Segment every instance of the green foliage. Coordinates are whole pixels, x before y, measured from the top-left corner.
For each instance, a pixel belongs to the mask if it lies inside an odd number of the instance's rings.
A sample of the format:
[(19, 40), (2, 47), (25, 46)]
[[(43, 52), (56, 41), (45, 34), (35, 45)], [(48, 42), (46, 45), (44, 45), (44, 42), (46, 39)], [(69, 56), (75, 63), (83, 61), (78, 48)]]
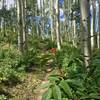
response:
[(65, 80), (62, 80), (59, 85), (68, 96), (70, 98), (72, 98), (72, 93), (70, 88), (68, 84), (67, 83), (67, 82), (63, 81)]
[(69, 76), (74, 76), (70, 74), (77, 74), (78, 76), (78, 73), (83, 73), (85, 70), (83, 62), (83, 59), (81, 55), (81, 51), (77, 48), (72, 45), (71, 43), (67, 44), (65, 44), (67, 43), (63, 44), (62, 49), (63, 50), (57, 51), (54, 61), (55, 65), (56, 66), (60, 68), (63, 68), (65, 72), (68, 72)]
[[(17, 85), (15, 84), (19, 83), (20, 79), (20, 74), (17, 69), (19, 66), (20, 61), (22, 56), (21, 55), (21, 54), (16, 48), (14, 45), (11, 45), (10, 48), (7, 44), (2, 46), (1, 45), (0, 52), (0, 91), (2, 92), (3, 89), (4, 91), (5, 85), (9, 86), (9, 85), (13, 86), (11, 85)], [(5, 97), (5, 93), (4, 95), (0, 95), (0, 100), (7, 100), (6, 95)]]
[(37, 50), (37, 52), (41, 52), (41, 50), (45, 50), (46, 48), (46, 41), (41, 39), (40, 37), (30, 35), (28, 39), (28, 46), (29, 48), (33, 48)]
[(98, 86), (100, 87), (100, 50), (97, 50), (94, 54), (92, 58), (92, 65), (91, 70), (89, 74), (92, 78), (93, 76), (93, 78)]
[(49, 90), (46, 92), (45, 93), (42, 98), (42, 100), (50, 100), (50, 99), (52, 96), (52, 89), (50, 87)]
[[(93, 55), (92, 60), (92, 65), (90, 71), (87, 73), (85, 70), (84, 64), (83, 63), (83, 59), (81, 55), (80, 50), (79, 50), (71, 45), (65, 45), (61, 51), (58, 51), (55, 57), (56, 57), (55, 60), (57, 61), (55, 61), (58, 67), (60, 66), (60, 68), (64, 70), (67, 73), (62, 76), (63, 75), (52, 75), (48, 78), (50, 81), (51, 85), (47, 86), (50, 88), (52, 88), (52, 94), (54, 93), (51, 98), (51, 99), (58, 100), (57, 97), (59, 93), (59, 98), (66, 100), (99, 100), (100, 98), (100, 84), (99, 86), (100, 80), (100, 52), (97, 52)], [(56, 85), (56, 89), (55, 87)], [(53, 92), (54, 90), (55, 92)]]
[[(49, 87), (48, 90), (49, 92), (49, 89), (52, 89), (52, 94), (54, 94), (50, 97), (53, 99), (58, 100), (63, 100), (61, 99), (65, 98), (69, 100), (71, 99), (72, 100), (72, 99), (77, 100), (88, 100), (86, 99), (93, 100), (91, 99), (95, 100), (99, 100), (100, 96), (99, 92), (97, 92), (97, 88), (98, 89), (100, 88), (95, 86), (97, 85), (93, 84), (90, 83), (90, 78), (86, 78), (85, 80), (77, 78), (78, 79), (73, 78), (75, 79), (67, 79), (66, 77), (66, 79), (62, 77), (62, 79), (60, 78), (56, 79), (58, 78), (56, 76), (49, 76), (51, 77), (55, 77), (57, 78), (51, 78), (54, 80), (50, 80), (50, 82), (48, 86), (45, 88)], [(91, 81), (93, 81), (92, 78)], [(57, 98), (58, 97), (60, 98)]]
[[(44, 85), (43, 88), (48, 88), (48, 90), (43, 96), (42, 100), (95, 100), (100, 98), (100, 56), (100, 52), (97, 52), (93, 55), (92, 60), (92, 64), (91, 69), (89, 73), (86, 73), (83, 62), (83, 58), (82, 57), (79, 49), (75, 47), (70, 43), (68, 44), (64, 43), (62, 47), (62, 50), (58, 51), (54, 54), (51, 53), (53, 52), (50, 52), (51, 47), (55, 45), (48, 40), (43, 40), (36, 38), (30, 37), (30, 40), (28, 40), (29, 46), (28, 51), (22, 56), (20, 52), (17, 50), (16, 46), (7, 44), (6, 45), (4, 44), (1, 45), (0, 54), (0, 83), (4, 82), (5, 81), (16, 79), (16, 77), (20, 78), (19, 73), (24, 70), (25, 70), (26, 67), (29, 67), (34, 66), (39, 68), (40, 66), (41, 68), (44, 66), (49, 62), (47, 61), (53, 61), (48, 63), (52, 64), (51, 63), (53, 64), (53, 67), (59, 67), (59, 69), (63, 70), (64, 74), (62, 75), (52, 75), (47, 79), (51, 82), (49, 83)], [(3, 96), (0, 97), (3, 98)], [(45, 43), (46, 41), (46, 45)], [(44, 53), (45, 51), (45, 55)]]
[(44, 67), (45, 67), (45, 66), (49, 60), (53, 60), (54, 58), (54, 56), (50, 53), (49, 49), (53, 46), (53, 44), (49, 39), (43, 40), (42, 39), (38, 37), (34, 37), (31, 35), (29, 36), (28, 45), (28, 49), (23, 56), (23, 59), (20, 63), (22, 64), (19, 66), (27, 66), (25, 67), (30, 68), (31, 66), (38, 67), (42, 67), (40, 68)]
[(0, 95), (0, 100), (7, 100), (6, 96), (2, 95)]
[(47, 49), (56, 48), (56, 42), (54, 40), (53, 42), (51, 38), (49, 39), (45, 39)]
[(21, 62), (27, 66), (29, 66), (30, 64), (34, 64), (38, 65), (36, 64), (38, 60), (37, 55), (37, 50), (34, 48), (29, 48), (27, 52), (26, 52), (24, 56), (23, 54), (23, 62)]
[(44, 54), (44, 52), (43, 54), (41, 50), (40, 52), (37, 48), (34, 47), (29, 48), (28, 50), (23, 57), (23, 62), (22, 60), (21, 64), (27, 66), (28, 67), (32, 66), (36, 67), (37, 65), (38, 69), (40, 66), (41, 68), (44, 67), (45, 67), (45, 66), (48, 61), (49, 60), (53, 59), (53, 56), (48, 52)]
[(14, 32), (9, 29), (6, 29), (7, 32), (6, 33), (2, 32), (0, 34), (1, 34), (0, 38), (0, 42), (3, 43), (4, 42), (5, 43), (14, 44), (15, 43), (16, 45), (17, 41), (17, 33)]
[(55, 85), (52, 89), (54, 99), (57, 100), (62, 100), (61, 95), (61, 91), (59, 86), (57, 85)]
[(21, 57), (20, 52), (13, 48), (8, 48), (10, 49), (6, 48), (2, 48), (0, 51), (0, 81), (2, 81), (6, 80), (10, 77), (13, 76), (17, 76), (18, 75), (16, 71), (16, 67), (18, 66), (20, 59), (20, 55)]

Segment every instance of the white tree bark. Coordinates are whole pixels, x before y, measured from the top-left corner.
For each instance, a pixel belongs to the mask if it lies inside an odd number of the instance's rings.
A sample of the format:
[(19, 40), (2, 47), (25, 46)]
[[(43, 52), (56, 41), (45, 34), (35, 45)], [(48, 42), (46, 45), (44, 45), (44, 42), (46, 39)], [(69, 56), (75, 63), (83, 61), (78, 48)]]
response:
[(90, 66), (91, 52), (91, 48), (90, 35), (90, 25), (89, 12), (89, 1), (87, 0), (81, 0), (80, 2), (81, 6), (81, 10), (82, 24), (83, 30), (82, 35), (82, 39), (83, 43), (82, 43), (84, 58), (84, 60), (86, 68), (88, 69), (89, 65)]
[(56, 7), (56, 37), (57, 47), (59, 51), (61, 48), (61, 44), (60, 33), (60, 29), (59, 16), (59, 7), (58, 0), (55, 1), (55, 7), (56, 5), (55, 9)]

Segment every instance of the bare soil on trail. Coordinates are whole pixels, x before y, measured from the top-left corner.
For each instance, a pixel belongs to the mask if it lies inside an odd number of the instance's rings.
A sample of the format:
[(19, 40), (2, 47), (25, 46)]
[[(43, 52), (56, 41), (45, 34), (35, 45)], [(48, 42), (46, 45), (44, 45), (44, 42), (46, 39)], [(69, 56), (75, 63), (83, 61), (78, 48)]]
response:
[(48, 78), (51, 74), (52, 73), (51, 69), (47, 69), (47, 71), (35, 71), (34, 73), (34, 71), (30, 73), (25, 74), (23, 78), (22, 76), (22, 82), (18, 84), (15, 86), (6, 86), (6, 92), (10, 94), (10, 95), (9, 99), (6, 100), (41, 100), (43, 93), (47, 91), (47, 89), (40, 89), (40, 85), (48, 82)]
[(42, 81), (45, 76), (46, 73), (44, 72), (31, 72), (33, 73), (29, 73), (24, 76), (22, 83), (20, 83), (15, 86), (11, 87), (10, 86), (6, 88), (6, 90), (10, 95), (11, 93), (11, 98), (10, 96), (9, 100), (37, 100), (35, 99), (35, 95), (34, 90), (38, 87), (39, 83), (40, 85)]

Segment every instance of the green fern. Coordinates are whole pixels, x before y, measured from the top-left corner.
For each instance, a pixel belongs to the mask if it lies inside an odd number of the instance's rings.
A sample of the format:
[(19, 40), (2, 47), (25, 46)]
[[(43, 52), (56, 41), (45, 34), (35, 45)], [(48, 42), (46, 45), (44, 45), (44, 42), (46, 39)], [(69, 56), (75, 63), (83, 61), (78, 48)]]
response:
[(72, 98), (72, 93), (71, 89), (68, 84), (65, 80), (62, 80), (59, 85), (68, 96), (70, 98)]
[(48, 91), (43, 94), (42, 99), (43, 100), (50, 100), (52, 96), (52, 89), (50, 88), (49, 87)]
[(53, 88), (53, 98), (56, 100), (62, 100), (61, 93), (61, 91), (58, 85), (55, 85)]

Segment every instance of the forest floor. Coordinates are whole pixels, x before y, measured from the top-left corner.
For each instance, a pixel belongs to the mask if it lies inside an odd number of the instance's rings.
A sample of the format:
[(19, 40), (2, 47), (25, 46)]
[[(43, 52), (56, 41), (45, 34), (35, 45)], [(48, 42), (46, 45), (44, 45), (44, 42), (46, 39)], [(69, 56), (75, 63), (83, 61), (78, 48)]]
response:
[[(4, 84), (4, 89), (2, 93), (0, 91), (0, 93), (5, 95), (7, 98), (7, 100), (41, 100), (42, 95), (45, 91), (45, 89), (43, 90), (42, 88), (41, 91), (39, 86), (45, 82), (49, 82), (48, 81), (47, 77), (55, 70), (53, 70), (49, 72), (47, 71), (48, 67), (52, 67), (50, 66), (50, 62), (48, 62), (48, 64), (44, 67), (46, 68), (42, 68), (36, 67), (38, 68), (34, 67), (36, 68), (32, 70), (34, 71), (28, 72), (22, 72), (20, 76), (23, 76), (19, 78), (17, 78), (12, 76), (12, 80), (11, 78), (10, 81), (4, 81), (3, 86)], [(44, 53), (44, 50), (43, 51)], [(46, 52), (45, 53), (46, 55)]]
[(26, 75), (22, 75), (21, 80), (21, 82), (20, 82), (14, 86), (14, 83), (12, 86), (11, 84), (7, 86), (6, 85), (6, 89), (5, 91), (9, 94), (7, 94), (9, 99), (7, 100), (41, 100), (42, 95), (45, 91), (45, 88), (44, 90), (39, 88), (40, 85), (44, 83), (42, 82), (46, 82), (48, 81), (47, 78), (50, 74), (51, 73), (53, 72), (50, 72), (50, 73), (43, 70), (41, 71), (42, 70), (37, 70), (30, 73), (25, 74), (27, 73), (24, 74)]
[(35, 99), (34, 95), (35, 96), (34, 90), (41, 84), (42, 80), (44, 80), (45, 76), (46, 76), (46, 72), (44, 71), (34, 71), (30, 73), (25, 74), (27, 73), (24, 74), (26, 75), (21, 75), (24, 77), (21, 78), (21, 82), (14, 86), (10, 85), (12, 86), (8, 85), (10, 86), (6, 86), (6, 90), (4, 90), (8, 92), (6, 93), (9, 93), (8, 97), (9, 95), (9, 100), (37, 100), (39, 99)]

